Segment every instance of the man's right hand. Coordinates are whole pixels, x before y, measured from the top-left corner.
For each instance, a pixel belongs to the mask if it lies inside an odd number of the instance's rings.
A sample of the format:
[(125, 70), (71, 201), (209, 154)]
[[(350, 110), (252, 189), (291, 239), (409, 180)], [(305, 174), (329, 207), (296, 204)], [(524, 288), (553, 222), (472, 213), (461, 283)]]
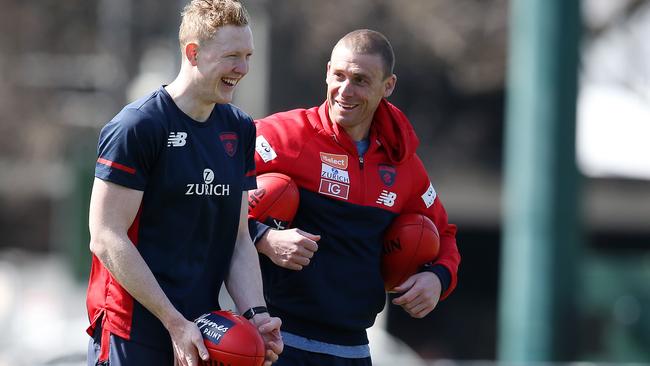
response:
[(278, 317), (272, 317), (267, 313), (261, 313), (256, 315), (249, 321), (256, 326), (260, 334), (264, 340), (266, 350), (265, 355), (265, 360), (263, 366), (270, 366), (277, 361), (280, 354), (282, 353), (284, 346), (280, 331), (281, 321)]
[(257, 245), (257, 250), (271, 259), (277, 265), (281, 267), (293, 270), (300, 270), (309, 264), (314, 254), (318, 249), (317, 241), (320, 240), (320, 235), (315, 235), (295, 228), (286, 230), (278, 230), (270, 229), (261, 237)]
[(174, 324), (168, 327), (173, 346), (174, 356), (174, 364), (181, 366), (200, 366), (200, 360), (208, 361), (209, 357), (207, 349), (204, 344), (202, 336), (196, 324), (183, 318), (174, 322)]

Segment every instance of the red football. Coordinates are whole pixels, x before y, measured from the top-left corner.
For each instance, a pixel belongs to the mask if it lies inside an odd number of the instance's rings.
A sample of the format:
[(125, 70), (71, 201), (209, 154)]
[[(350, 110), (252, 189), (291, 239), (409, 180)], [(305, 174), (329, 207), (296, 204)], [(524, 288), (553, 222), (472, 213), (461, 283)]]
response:
[(294, 181), (288, 176), (280, 173), (266, 173), (257, 176), (257, 189), (253, 191), (249, 191), (248, 203), (249, 207), (249, 217), (252, 217), (274, 228), (279, 230), (288, 228), (293, 220), (297, 210), (299, 202), (299, 193), (298, 188)]
[(205, 314), (196, 319), (195, 322), (200, 330), (210, 358), (210, 362), (203, 362), (203, 365), (210, 366), (230, 365), (231, 366), (262, 366), (265, 356), (265, 348), (263, 339), (255, 327), (248, 320), (232, 312), (219, 310)]
[(385, 289), (389, 291), (402, 283), (412, 275), (416, 273), (421, 266), (433, 260), (437, 257), (440, 245), (440, 240), (438, 230), (431, 220), (425, 216), (418, 214), (404, 214), (395, 218), (384, 235), (381, 266), (381, 273), (384, 280)]

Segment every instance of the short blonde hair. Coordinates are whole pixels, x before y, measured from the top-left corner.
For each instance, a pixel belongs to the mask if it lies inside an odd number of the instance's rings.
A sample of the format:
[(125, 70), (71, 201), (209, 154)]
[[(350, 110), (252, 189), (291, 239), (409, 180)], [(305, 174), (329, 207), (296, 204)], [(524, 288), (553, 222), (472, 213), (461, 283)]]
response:
[(241, 26), (245, 26), (249, 24), (249, 15), (242, 3), (236, 0), (191, 0), (184, 8), (181, 14), (181, 23), (179, 31), (179, 39), (181, 50), (189, 43), (195, 42), (199, 43), (213, 38), (219, 28), (228, 25)]

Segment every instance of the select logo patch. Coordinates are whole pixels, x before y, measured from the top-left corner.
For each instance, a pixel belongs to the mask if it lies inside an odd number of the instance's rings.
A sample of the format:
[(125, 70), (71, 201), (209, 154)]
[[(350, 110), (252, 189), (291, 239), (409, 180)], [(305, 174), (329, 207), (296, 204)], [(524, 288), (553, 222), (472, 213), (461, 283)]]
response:
[(203, 337), (208, 339), (215, 344), (219, 344), (221, 340), (225, 335), (233, 326), (234, 322), (215, 313), (208, 313), (201, 316), (194, 321), (203, 335)]
[(319, 189), (319, 193), (347, 200), (348, 199), (350, 186), (346, 184), (325, 179), (321, 179)]
[(228, 156), (233, 157), (237, 151), (238, 141), (238, 137), (236, 133), (232, 132), (222, 132), (219, 136), (222, 143), (224, 147), (225, 151)]
[(335, 154), (320, 152), (321, 161), (324, 163), (336, 168), (346, 170), (348, 166), (349, 159), (347, 155), (343, 155)]
[(387, 164), (379, 164), (378, 167), (378, 172), (381, 180), (386, 186), (391, 187), (395, 182), (396, 175), (396, 171), (395, 167)]

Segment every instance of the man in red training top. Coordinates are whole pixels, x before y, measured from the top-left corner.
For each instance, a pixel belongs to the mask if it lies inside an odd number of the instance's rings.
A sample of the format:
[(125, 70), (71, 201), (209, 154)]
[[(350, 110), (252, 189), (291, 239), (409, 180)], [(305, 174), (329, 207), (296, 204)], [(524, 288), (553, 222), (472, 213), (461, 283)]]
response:
[(460, 258), (455, 239), (456, 227), (448, 223), (446, 213), (421, 161), (415, 153), (419, 142), (409, 121), (401, 111), (385, 100), (395, 89), (396, 77), (393, 73), (394, 55), (390, 43), (381, 33), (365, 29), (351, 32), (337, 42), (327, 65), (327, 100), (321, 106), (278, 113), (257, 121), (256, 164), (258, 174), (277, 172), (290, 176), (300, 188), (300, 204), (291, 230), (275, 230), (257, 222), (249, 223), (261, 260), (265, 296), (270, 313), (283, 319), (283, 339), (285, 347), (277, 365), (371, 365), (366, 329), (371, 326), (385, 303), (385, 293), (380, 270), (380, 263), (383, 233), (398, 214), (417, 213), (428, 216), (440, 231), (441, 245), (438, 258), (394, 289), (401, 294), (392, 301), (413, 316), (420, 319), (432, 311), (440, 299), (448, 296), (455, 289)]

